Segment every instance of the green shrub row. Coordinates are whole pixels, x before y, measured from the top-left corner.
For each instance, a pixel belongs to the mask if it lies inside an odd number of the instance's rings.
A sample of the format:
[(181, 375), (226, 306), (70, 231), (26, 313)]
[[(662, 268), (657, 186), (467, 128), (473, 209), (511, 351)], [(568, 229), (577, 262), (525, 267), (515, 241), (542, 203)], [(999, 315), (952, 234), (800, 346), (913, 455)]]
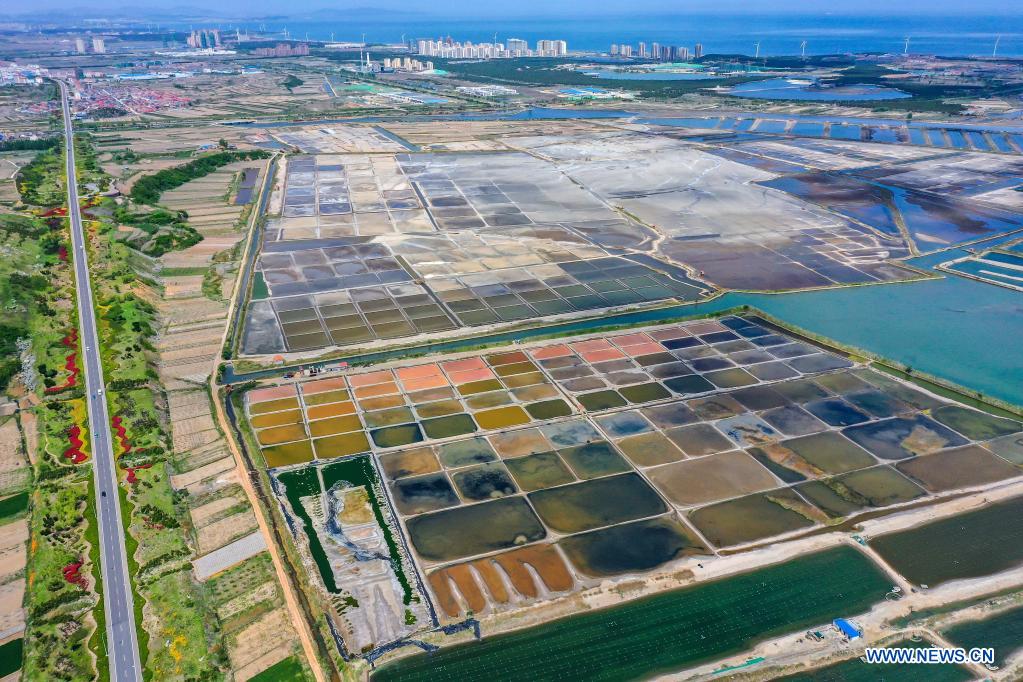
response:
[(162, 193), (209, 174), (224, 166), (236, 161), (267, 158), (269, 153), (261, 149), (251, 151), (222, 151), (203, 156), (177, 167), (161, 170), (154, 174), (141, 178), (131, 189), (130, 198), (137, 203), (153, 205), (157, 203)]

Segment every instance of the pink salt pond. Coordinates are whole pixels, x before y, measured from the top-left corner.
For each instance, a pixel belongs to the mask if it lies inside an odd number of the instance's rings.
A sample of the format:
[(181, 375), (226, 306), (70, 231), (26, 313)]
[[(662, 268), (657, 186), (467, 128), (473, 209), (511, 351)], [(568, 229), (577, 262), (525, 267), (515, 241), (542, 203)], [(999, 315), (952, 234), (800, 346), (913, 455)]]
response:
[(307, 382), (302, 385), (302, 392), (306, 395), (311, 395), (330, 391), (343, 389), (347, 388), (346, 382), (343, 377), (337, 377)]
[(494, 378), (494, 372), (486, 367), (479, 368), (465, 371), (453, 372), (448, 373), (453, 384), (459, 385)]
[(624, 358), (625, 354), (620, 350), (612, 348), (605, 349), (587, 352), (581, 354), (586, 361), (592, 363)]
[(407, 379), (402, 378), (402, 385), (407, 392), (414, 392), (427, 389), (443, 387), (448, 385), (448, 381), (444, 376), (438, 375), (433, 376), (426, 376), (421, 378)]
[(644, 333), (635, 333), (614, 337), (610, 340), (618, 347), (622, 348), (629, 346), (652, 342), (653, 340), (650, 336)]
[(541, 360), (567, 356), (572, 354), (571, 348), (563, 344), (559, 344), (535, 349), (531, 351), (532, 356), (537, 360)]
[(593, 339), (589, 340), (570, 344), (571, 348), (576, 352), (581, 354), (583, 353), (608, 349), (612, 348), (611, 344), (605, 339)]
[(352, 387), (361, 387), (393, 381), (393, 373), (389, 370), (383, 370), (381, 371), (371, 372), (363, 374), (353, 375), (349, 377), (349, 382)]
[(665, 348), (656, 342), (650, 342), (629, 346), (623, 350), (633, 357), (663, 352)]
[(488, 367), (481, 357), (471, 357), (458, 360), (449, 361), (441, 363), (442, 368), (449, 374), (479, 369), (484, 369)]
[(297, 395), (296, 387), (292, 384), (276, 386), (258, 389), (252, 391), (248, 393), (248, 398), (250, 403), (262, 402), (284, 398), (293, 397)]
[(412, 380), (442, 375), (439, 365), (431, 363), (429, 364), (398, 368), (396, 371), (398, 378), (404, 384)]
[(382, 383), (364, 386), (355, 389), (355, 396), (358, 398), (365, 398), (393, 394), (398, 392), (397, 384), (391, 382)]

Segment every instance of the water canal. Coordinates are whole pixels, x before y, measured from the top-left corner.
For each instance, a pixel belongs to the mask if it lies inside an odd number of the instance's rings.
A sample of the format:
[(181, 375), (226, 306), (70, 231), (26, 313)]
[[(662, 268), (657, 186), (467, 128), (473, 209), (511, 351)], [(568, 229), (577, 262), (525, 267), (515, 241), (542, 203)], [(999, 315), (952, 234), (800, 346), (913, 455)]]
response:
[[(350, 363), (371, 364), (415, 354), (455, 352), (484, 344), (524, 342), (553, 334), (582, 333), (610, 325), (654, 324), (683, 316), (692, 317), (708, 315), (744, 305), (755, 307), (791, 325), (874, 354), (1009, 403), (1023, 406), (1023, 323), (1023, 297), (1019, 292), (952, 276), (901, 284), (862, 286), (782, 294), (729, 293), (711, 301), (501, 333), (346, 358)], [(280, 374), (281, 369), (242, 375), (227, 371), (223, 380), (234, 382)]]

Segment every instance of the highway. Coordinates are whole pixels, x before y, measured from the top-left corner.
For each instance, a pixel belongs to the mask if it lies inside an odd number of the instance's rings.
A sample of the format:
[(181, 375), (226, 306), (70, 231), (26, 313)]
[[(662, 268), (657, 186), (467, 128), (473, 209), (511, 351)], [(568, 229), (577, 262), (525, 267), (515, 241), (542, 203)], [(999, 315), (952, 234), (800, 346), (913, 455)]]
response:
[(76, 180), (72, 123), (66, 82), (60, 83), (65, 132), (68, 215), (70, 219), (79, 321), (79, 338), (82, 345), (92, 458), (99, 530), (102, 583), (99, 587), (103, 599), (106, 621), (106, 643), (111, 679), (117, 682), (136, 682), (142, 679), (133, 603), (119, 498), (110, 420), (107, 407), (96, 322)]

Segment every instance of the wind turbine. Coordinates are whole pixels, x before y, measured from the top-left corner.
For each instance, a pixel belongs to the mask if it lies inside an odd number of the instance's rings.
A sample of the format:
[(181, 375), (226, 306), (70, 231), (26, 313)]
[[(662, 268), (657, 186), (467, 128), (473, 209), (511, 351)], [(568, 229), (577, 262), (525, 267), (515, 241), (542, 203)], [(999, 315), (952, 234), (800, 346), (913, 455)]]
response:
[(999, 45), (1000, 39), (1000, 34), (996, 36), (996, 38), (993, 49), (992, 53), (992, 57), (996, 57), (997, 55), (997, 50)]
[(755, 42), (755, 58), (759, 58), (760, 45), (760, 41), (756, 41), (758, 42)]
[(808, 41), (805, 40), (801, 41), (801, 56), (805, 61), (805, 54), (806, 50), (807, 42)]
[(904, 46), (904, 50), (903, 54), (907, 56), (908, 52), (910, 42), (910, 38), (908, 35), (905, 39)]

